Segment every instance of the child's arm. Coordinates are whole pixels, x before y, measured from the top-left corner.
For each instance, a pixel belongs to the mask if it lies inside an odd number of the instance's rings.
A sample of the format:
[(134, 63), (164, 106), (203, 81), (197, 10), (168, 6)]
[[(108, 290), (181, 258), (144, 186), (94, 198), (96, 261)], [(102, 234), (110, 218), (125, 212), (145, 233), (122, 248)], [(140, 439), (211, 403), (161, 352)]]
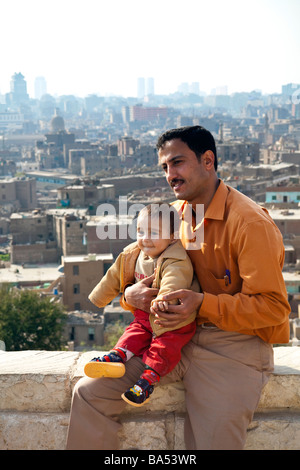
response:
[(119, 255), (114, 263), (88, 296), (89, 300), (98, 307), (101, 308), (105, 306), (111, 302), (120, 292), (121, 288), (120, 283), (121, 255)]
[(165, 262), (163, 266), (163, 270), (161, 273), (161, 283), (158, 295), (152, 302), (151, 313), (149, 318), (151, 326), (156, 336), (163, 334), (164, 332), (174, 330), (192, 323), (195, 319), (197, 311), (193, 312), (174, 327), (169, 327), (169, 325), (165, 325), (158, 324), (159, 318), (159, 314), (161, 311), (168, 314), (168, 305), (172, 303), (178, 304), (180, 300), (176, 299), (171, 302), (166, 302), (162, 301), (162, 296), (181, 289), (192, 289), (194, 273), (192, 265), (189, 258), (182, 260), (172, 259)]
[[(176, 260), (178, 259), (166, 260), (163, 266), (160, 274), (161, 278), (160, 288), (157, 297), (152, 301), (151, 308), (151, 313), (157, 313), (158, 310), (163, 311), (167, 311), (168, 309), (168, 302), (160, 300), (165, 294), (182, 289), (190, 289), (193, 281), (193, 277), (194, 273), (193, 269), (192, 264), (189, 258), (184, 259), (186, 260)], [(169, 302), (169, 303), (178, 304), (178, 300), (176, 299)]]

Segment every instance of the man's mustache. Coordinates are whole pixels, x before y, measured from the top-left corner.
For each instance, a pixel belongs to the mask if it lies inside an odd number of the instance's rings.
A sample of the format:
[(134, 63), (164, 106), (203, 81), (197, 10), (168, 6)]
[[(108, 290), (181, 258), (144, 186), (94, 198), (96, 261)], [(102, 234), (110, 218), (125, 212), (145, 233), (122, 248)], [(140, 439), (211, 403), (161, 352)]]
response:
[(169, 184), (172, 188), (176, 186), (179, 183), (183, 183), (184, 181), (183, 179), (179, 179), (175, 178), (176, 179), (172, 179), (169, 183)]

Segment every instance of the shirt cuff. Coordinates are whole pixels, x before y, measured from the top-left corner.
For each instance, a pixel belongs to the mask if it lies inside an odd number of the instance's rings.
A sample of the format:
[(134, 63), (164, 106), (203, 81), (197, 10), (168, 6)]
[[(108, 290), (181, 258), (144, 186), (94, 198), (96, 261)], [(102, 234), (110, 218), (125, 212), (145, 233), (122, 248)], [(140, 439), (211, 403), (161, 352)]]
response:
[(204, 293), (203, 298), (203, 300), (201, 306), (199, 310), (198, 316), (202, 318), (207, 318), (209, 322), (210, 322), (219, 327), (220, 329), (222, 323), (220, 314), (219, 313), (219, 307), (218, 296), (216, 295), (211, 294), (207, 293)]

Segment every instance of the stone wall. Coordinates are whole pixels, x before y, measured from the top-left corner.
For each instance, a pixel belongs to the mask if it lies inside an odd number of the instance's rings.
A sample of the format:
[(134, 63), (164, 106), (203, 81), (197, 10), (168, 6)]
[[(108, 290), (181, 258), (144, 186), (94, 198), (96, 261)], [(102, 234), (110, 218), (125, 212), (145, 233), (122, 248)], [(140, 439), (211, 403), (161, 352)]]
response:
[[(0, 351), (0, 450), (64, 450), (67, 431), (72, 390), (76, 382), (83, 374), (83, 366), (95, 353), (35, 351), (13, 352)], [(300, 450), (300, 347), (275, 347), (275, 371), (265, 388), (253, 421), (249, 427), (246, 448), (250, 450)], [(141, 408), (133, 408), (128, 405), (121, 417), (123, 424), (122, 436), (123, 449), (164, 450), (184, 450), (183, 427), (185, 408), (183, 386), (179, 383), (157, 388), (154, 392), (155, 398)]]

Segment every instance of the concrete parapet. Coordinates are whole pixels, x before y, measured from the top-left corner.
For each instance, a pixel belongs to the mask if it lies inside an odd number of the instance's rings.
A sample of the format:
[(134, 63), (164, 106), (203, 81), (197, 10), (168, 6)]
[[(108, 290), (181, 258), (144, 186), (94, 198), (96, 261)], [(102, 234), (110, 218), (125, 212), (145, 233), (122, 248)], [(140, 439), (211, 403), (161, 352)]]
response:
[[(92, 351), (85, 353), (56, 351), (34, 351), (12, 352), (0, 351), (0, 449), (15, 450), (59, 450), (64, 449), (67, 430), (72, 392), (74, 385), (83, 375), (83, 366), (96, 353)], [(275, 359), (275, 370), (263, 392), (257, 411), (248, 431), (246, 449), (293, 450), (300, 449), (300, 347), (275, 347), (274, 351)], [(154, 399), (141, 408), (126, 407), (121, 416), (122, 423), (121, 440), (123, 449), (166, 450), (184, 450), (183, 431), (185, 410), (183, 386), (180, 382), (170, 385), (157, 387), (154, 392)]]

